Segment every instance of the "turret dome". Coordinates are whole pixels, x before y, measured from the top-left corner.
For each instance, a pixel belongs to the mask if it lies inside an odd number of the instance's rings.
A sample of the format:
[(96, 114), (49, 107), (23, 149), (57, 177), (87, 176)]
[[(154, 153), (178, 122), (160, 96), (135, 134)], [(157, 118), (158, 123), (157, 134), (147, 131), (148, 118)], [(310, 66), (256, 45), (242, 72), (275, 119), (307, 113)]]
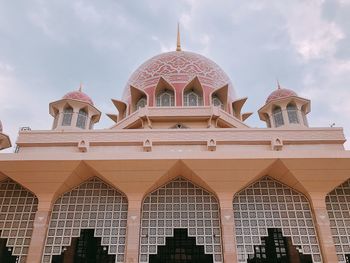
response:
[(92, 105), (94, 105), (94, 104), (91, 98), (86, 94), (79, 89), (78, 91), (74, 91), (70, 92), (63, 96), (63, 99), (71, 99), (86, 102)]
[(294, 96), (298, 96), (297, 93), (292, 90), (284, 88), (281, 88), (278, 84), (278, 89), (277, 89), (270, 94), (266, 100), (266, 104), (274, 100), (286, 98)]

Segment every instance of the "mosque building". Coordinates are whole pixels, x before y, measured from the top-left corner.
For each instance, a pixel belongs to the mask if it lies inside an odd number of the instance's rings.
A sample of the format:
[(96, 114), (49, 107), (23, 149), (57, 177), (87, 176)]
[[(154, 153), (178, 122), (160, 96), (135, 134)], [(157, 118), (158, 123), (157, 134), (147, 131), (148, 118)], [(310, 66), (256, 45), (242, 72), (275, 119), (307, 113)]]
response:
[[(143, 63), (131, 76), (126, 85), (122, 99), (111, 99), (117, 113), (106, 114), (115, 122), (111, 128), (93, 129), (100, 119), (101, 113), (91, 98), (80, 89), (66, 94), (60, 99), (49, 104), (49, 112), (52, 117), (52, 127), (47, 130), (22, 129), (18, 135), (15, 153), (0, 153), (0, 262), (55, 263), (115, 262), (140, 263), (244, 263), (327, 263), (350, 263), (350, 153), (344, 149), (345, 136), (341, 127), (309, 127), (307, 117), (311, 109), (310, 100), (299, 96), (294, 91), (278, 85), (258, 111), (259, 117), (266, 124), (266, 128), (251, 128), (244, 122), (253, 113), (242, 110), (247, 98), (238, 97), (228, 76), (217, 64), (202, 55), (181, 50), (179, 34), (176, 51), (159, 54)], [(0, 126), (0, 150), (11, 147), (5, 124)]]

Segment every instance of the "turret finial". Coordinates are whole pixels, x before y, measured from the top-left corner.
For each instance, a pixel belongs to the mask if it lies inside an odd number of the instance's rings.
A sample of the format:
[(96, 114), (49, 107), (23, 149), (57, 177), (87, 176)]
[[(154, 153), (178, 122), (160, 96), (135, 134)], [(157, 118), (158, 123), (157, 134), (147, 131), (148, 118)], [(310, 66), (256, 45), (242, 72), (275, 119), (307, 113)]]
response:
[(176, 51), (181, 51), (181, 47), (180, 36), (180, 31), (179, 24), (178, 22), (177, 29), (177, 44)]
[(79, 91), (80, 92), (82, 92), (82, 88), (83, 86), (82, 82), (80, 82)]

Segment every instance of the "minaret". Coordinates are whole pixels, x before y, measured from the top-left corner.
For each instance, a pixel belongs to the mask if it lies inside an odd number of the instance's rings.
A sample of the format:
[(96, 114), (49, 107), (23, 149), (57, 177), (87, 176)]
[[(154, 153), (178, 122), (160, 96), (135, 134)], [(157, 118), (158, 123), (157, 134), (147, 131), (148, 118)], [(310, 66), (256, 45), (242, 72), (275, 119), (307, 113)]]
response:
[(310, 111), (310, 100), (300, 97), (292, 90), (281, 87), (280, 83), (277, 80), (277, 88), (270, 94), (266, 100), (265, 105), (258, 111), (260, 119), (266, 122), (268, 128), (289, 127), (287, 128), (300, 127), (308, 127), (307, 117), (306, 116)]
[(74, 129), (79, 130), (83, 129), (84, 130), (93, 129), (94, 124), (98, 122), (102, 113), (94, 106), (93, 102), (89, 96), (82, 91), (82, 84), (80, 84), (79, 89), (68, 93), (60, 100), (50, 103), (49, 108), (50, 113), (54, 118), (52, 129), (55, 130), (70, 130)]

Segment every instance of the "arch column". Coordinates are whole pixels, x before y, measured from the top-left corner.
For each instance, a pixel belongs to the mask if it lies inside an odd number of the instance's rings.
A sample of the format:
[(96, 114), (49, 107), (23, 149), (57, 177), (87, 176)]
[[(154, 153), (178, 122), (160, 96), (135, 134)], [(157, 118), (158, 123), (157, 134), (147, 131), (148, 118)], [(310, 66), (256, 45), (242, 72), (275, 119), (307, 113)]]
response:
[(218, 193), (218, 198), (220, 206), (221, 224), (222, 240), (223, 254), (224, 262), (229, 262), (236, 263), (237, 259), (235, 233), (234, 217), (233, 204), (233, 197), (234, 193)]
[(321, 249), (322, 255), (324, 262), (331, 263), (337, 263), (338, 260), (332, 235), (330, 227), (330, 221), (329, 219), (325, 201), (325, 194), (314, 194), (310, 195), (310, 199), (313, 209), (314, 216), (315, 220), (315, 224), (317, 229), (319, 242)]
[(36, 211), (33, 227), (33, 231), (30, 243), (26, 263), (36, 263), (41, 262), (42, 258), (43, 251), (45, 244), (46, 237), (50, 219), (51, 211), (51, 203), (44, 200), (39, 199), (38, 208), (37, 213)]
[(126, 249), (126, 253), (125, 251), (126, 258), (125, 262), (132, 263), (137, 263), (139, 255), (139, 244), (140, 226), (140, 222), (142, 202), (142, 195), (138, 194), (127, 194), (128, 200), (128, 213), (127, 228)]

